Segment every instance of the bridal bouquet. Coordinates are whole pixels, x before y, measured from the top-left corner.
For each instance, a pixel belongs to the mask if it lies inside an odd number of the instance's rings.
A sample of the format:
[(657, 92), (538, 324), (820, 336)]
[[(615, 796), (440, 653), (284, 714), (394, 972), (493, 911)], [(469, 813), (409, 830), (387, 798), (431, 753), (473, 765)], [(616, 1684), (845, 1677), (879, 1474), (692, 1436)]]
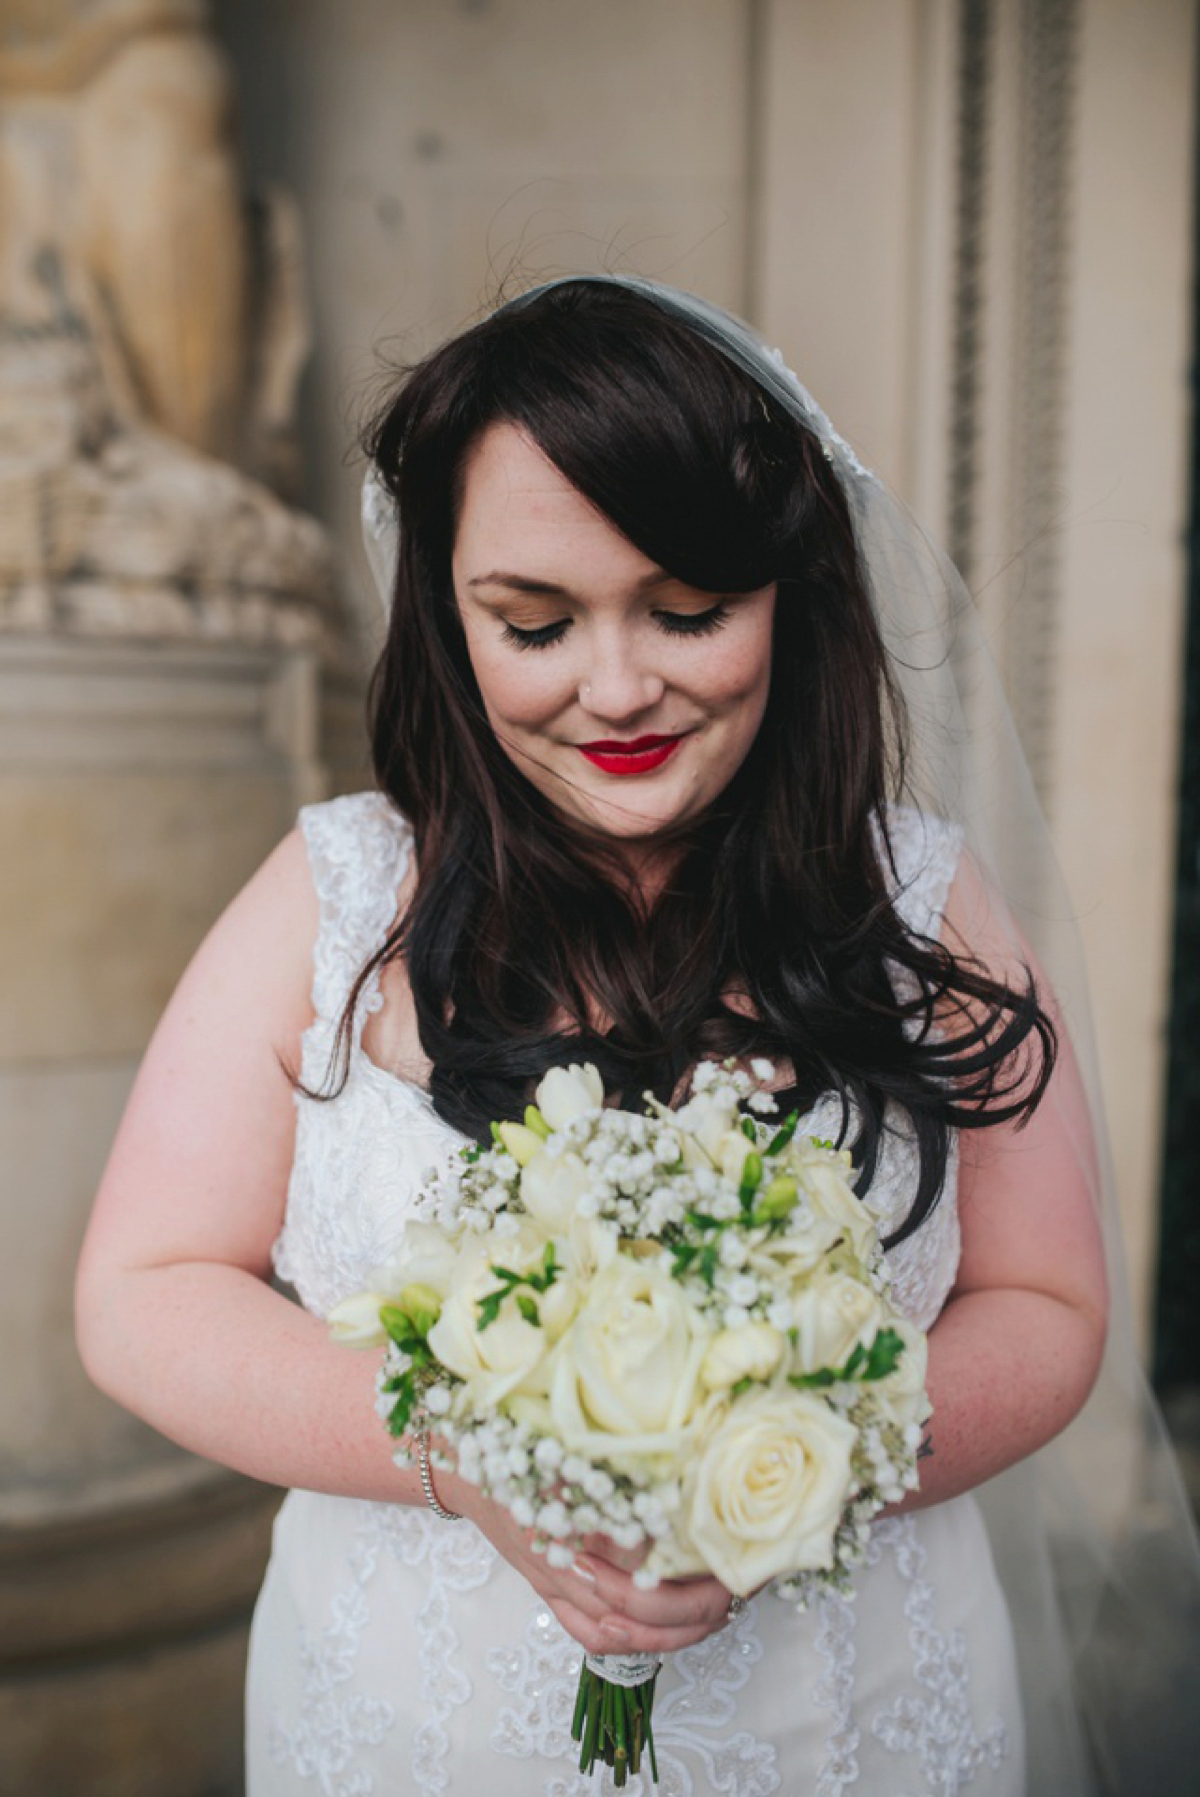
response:
[[(522, 1120), (493, 1124), (493, 1147), (466, 1146), (449, 1169), (430, 1174), (420, 1208), (370, 1290), (339, 1303), (328, 1319), (335, 1336), (361, 1346), (388, 1341), (380, 1379), (379, 1411), (399, 1443), (397, 1463), (412, 1465), (418, 1443), (435, 1431), (456, 1470), (533, 1531), (552, 1565), (570, 1565), (576, 1543), (595, 1531), (642, 1555), (637, 1582), (707, 1571), (742, 1598), (768, 1582), (804, 1603), (822, 1583), (845, 1585), (876, 1511), (915, 1486), (921, 1425), (927, 1416), (924, 1337), (889, 1303), (887, 1271), (872, 1215), (854, 1194), (849, 1154), (797, 1133), (798, 1114), (777, 1119), (770, 1062), (754, 1060), (751, 1073), (707, 1062), (697, 1068), (689, 1101), (674, 1111), (648, 1096), (645, 1115), (605, 1107), (601, 1079), (591, 1065), (551, 1069)], [(657, 1656), (586, 1655), (573, 1725), (584, 1771), (601, 1759), (622, 1786), (647, 1752), (656, 1777), (651, 1719)]]

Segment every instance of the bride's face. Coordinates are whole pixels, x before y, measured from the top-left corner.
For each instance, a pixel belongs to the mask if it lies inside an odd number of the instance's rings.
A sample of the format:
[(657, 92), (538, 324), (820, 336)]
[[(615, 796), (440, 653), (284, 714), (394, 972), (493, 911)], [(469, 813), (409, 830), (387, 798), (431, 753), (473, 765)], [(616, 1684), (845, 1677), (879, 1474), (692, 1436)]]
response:
[(514, 425), (499, 424), (487, 428), (469, 453), (452, 563), (454, 586), (474, 671), (491, 727), (513, 762), (562, 813), (634, 847), (701, 813), (730, 781), (754, 740), (765, 710), (770, 679), (774, 584), (750, 593), (719, 595), (685, 585), (656, 566), (617, 530)]

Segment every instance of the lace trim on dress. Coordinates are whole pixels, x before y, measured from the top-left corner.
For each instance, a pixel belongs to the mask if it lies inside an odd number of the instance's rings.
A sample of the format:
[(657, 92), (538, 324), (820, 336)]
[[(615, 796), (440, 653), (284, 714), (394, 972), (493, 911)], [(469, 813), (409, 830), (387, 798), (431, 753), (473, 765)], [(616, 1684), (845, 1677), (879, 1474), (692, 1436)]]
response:
[(364, 1766), (352, 1764), (357, 1748), (380, 1746), (397, 1721), (397, 1707), (387, 1699), (362, 1693), (340, 1696), (338, 1688), (354, 1678), (362, 1637), (372, 1615), (367, 1593), (383, 1550), (410, 1567), (428, 1563), (430, 1571), (425, 1600), (415, 1616), (395, 1619), (395, 1628), (410, 1627), (419, 1639), (421, 1721), (413, 1734), (413, 1790), (437, 1794), (449, 1789), (447, 1720), (473, 1695), (470, 1677), (455, 1659), (461, 1644), (451, 1621), (449, 1593), (471, 1591), (487, 1582), (498, 1558), (492, 1545), (475, 1529), (452, 1530), (416, 1508), (362, 1502), (348, 1565), (351, 1581), (330, 1600), (330, 1621), (316, 1641), (305, 1639), (301, 1650), (303, 1670), (300, 1721), (289, 1730), (275, 1717), (270, 1732), (270, 1751), (277, 1764), (290, 1764), (302, 1777), (318, 1779), (322, 1797), (376, 1797), (376, 1779)]
[(269, 1750), (277, 1765), (291, 1765), (302, 1778), (315, 1779), (323, 1797), (374, 1797), (375, 1779), (357, 1761), (360, 1748), (378, 1747), (395, 1724), (397, 1711), (389, 1699), (341, 1689), (353, 1680), (362, 1632), (371, 1613), (365, 1589), (375, 1573), (379, 1555), (380, 1537), (360, 1528), (348, 1561), (349, 1583), (330, 1600), (330, 1620), (315, 1639), (305, 1631), (301, 1646), (302, 1683), (299, 1719), (292, 1729), (276, 1714), (269, 1728)]
[(899, 1697), (872, 1717), (871, 1732), (889, 1751), (916, 1756), (930, 1797), (953, 1797), (971, 1783), (980, 1768), (998, 1769), (1010, 1749), (1005, 1724), (997, 1719), (981, 1736), (976, 1732), (970, 1709), (970, 1680), (965, 1641), (960, 1631), (943, 1632), (936, 1627), (935, 1590), (923, 1576), (927, 1557), (911, 1517), (893, 1517), (874, 1525), (873, 1537), (894, 1552), (898, 1568), (907, 1585), (904, 1607), (919, 1694)]

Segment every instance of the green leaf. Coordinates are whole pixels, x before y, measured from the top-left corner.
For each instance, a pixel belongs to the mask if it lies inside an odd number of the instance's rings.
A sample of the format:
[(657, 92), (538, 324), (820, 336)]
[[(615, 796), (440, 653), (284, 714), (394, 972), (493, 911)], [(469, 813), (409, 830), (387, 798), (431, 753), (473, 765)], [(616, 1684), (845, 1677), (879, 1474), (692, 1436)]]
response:
[(789, 1375), (789, 1383), (798, 1389), (824, 1388), (833, 1384), (852, 1381), (869, 1382), (885, 1378), (895, 1370), (904, 1349), (903, 1339), (895, 1329), (885, 1328), (877, 1333), (869, 1350), (857, 1343), (842, 1368), (821, 1368), (811, 1373)]
[(727, 1227), (727, 1223), (723, 1220), (693, 1210), (689, 1210), (685, 1212), (685, 1219), (696, 1229), (702, 1232), (719, 1231)]
[(795, 1134), (800, 1115), (799, 1110), (793, 1109), (785, 1118), (765, 1150), (767, 1156), (776, 1155), (789, 1145)]
[(537, 1305), (534, 1299), (525, 1293), (519, 1293), (516, 1297), (517, 1308), (526, 1322), (536, 1326), (540, 1326), (540, 1317)]
[(502, 1151), (507, 1153), (500, 1130), (500, 1126), (496, 1121), (492, 1121), (489, 1126), (493, 1141), (496, 1147)]
[(743, 1377), (735, 1382), (730, 1389), (730, 1397), (737, 1398), (754, 1388), (757, 1382), (749, 1377)]
[(672, 1243), (669, 1247), (674, 1259), (671, 1271), (674, 1277), (681, 1279), (686, 1275), (700, 1250), (697, 1245), (688, 1243)]
[(697, 1263), (697, 1270), (701, 1278), (709, 1289), (713, 1288), (718, 1261), (716, 1245), (709, 1243), (700, 1250)]
[(497, 1320), (504, 1298), (509, 1295), (508, 1287), (488, 1294), (477, 1303), (478, 1314), (477, 1331), (481, 1332)]
[(742, 1116), (740, 1123), (741, 1131), (752, 1144), (757, 1144), (757, 1131), (753, 1120), (747, 1116)]
[(862, 1376), (865, 1380), (873, 1381), (888, 1377), (896, 1368), (904, 1352), (904, 1342), (898, 1331), (889, 1327), (878, 1331), (867, 1357), (867, 1367)]
[(388, 1416), (387, 1425), (390, 1433), (398, 1438), (405, 1433), (415, 1402), (415, 1388), (411, 1374), (406, 1374), (401, 1382), (399, 1395)]

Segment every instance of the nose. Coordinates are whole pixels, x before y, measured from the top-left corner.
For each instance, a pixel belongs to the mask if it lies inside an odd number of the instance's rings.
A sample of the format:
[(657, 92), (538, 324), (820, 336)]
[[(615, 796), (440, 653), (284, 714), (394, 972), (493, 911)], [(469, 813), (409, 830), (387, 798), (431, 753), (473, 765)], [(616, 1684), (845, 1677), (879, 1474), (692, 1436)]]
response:
[(606, 643), (594, 643), (579, 689), (580, 704), (593, 717), (615, 725), (630, 721), (650, 711), (662, 699), (666, 684), (659, 673), (638, 656), (627, 636), (622, 635)]

